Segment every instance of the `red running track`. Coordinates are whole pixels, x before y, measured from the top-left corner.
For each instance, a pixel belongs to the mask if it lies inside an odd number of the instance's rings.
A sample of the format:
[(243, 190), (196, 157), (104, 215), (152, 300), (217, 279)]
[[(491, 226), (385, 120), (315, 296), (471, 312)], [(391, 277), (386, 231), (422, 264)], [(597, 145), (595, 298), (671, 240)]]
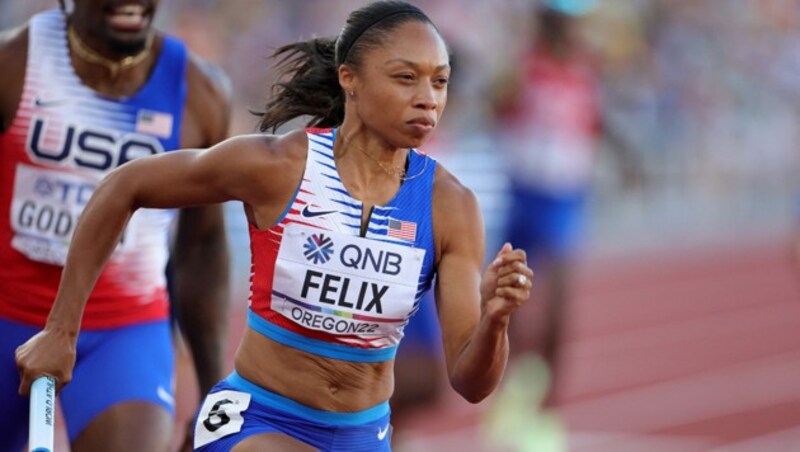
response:
[[(563, 402), (559, 409), (567, 425), (570, 451), (800, 451), (800, 271), (790, 257), (788, 240), (775, 240), (699, 250), (658, 252), (613, 259), (591, 259), (579, 265), (564, 352)], [(448, 389), (439, 404), (422, 410), (404, 427), (402, 450), (427, 451), (461, 450), (478, 451), (498, 449), (482, 435), (481, 420), (490, 401), (474, 406), (463, 402)], [(182, 430), (196, 400), (187, 362), (179, 362), (178, 428)], [(244, 324), (244, 305), (235, 308), (231, 330), (231, 351), (235, 348)], [(63, 432), (59, 432), (59, 450), (65, 450)]]
[[(584, 262), (579, 266), (564, 352), (563, 396), (559, 411), (568, 426), (568, 442), (570, 451), (800, 451), (800, 271), (790, 254), (788, 240), (775, 240), (687, 252), (671, 251)], [(483, 406), (472, 407), (449, 395), (436, 411), (420, 413), (405, 434), (414, 436), (406, 449), (417, 451), (467, 450), (497, 450), (481, 433)]]

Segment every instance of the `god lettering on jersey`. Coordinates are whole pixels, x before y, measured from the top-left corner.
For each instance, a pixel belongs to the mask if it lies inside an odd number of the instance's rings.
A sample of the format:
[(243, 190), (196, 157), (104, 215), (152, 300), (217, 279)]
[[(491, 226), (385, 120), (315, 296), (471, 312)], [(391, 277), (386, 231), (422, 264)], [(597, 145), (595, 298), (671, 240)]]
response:
[[(112, 169), (133, 159), (163, 152), (163, 148), (158, 140), (138, 134), (121, 134), (113, 131), (68, 125), (60, 129), (48, 128), (46, 119), (34, 117), (31, 123), (26, 148), (33, 161), (55, 164), (54, 169), (19, 163), (16, 168), (10, 218), (13, 232), (12, 247), (33, 260), (50, 264), (64, 265), (70, 241), (80, 214), (103, 176)], [(132, 244), (126, 239), (137, 222), (132, 220), (121, 241), (118, 250), (131, 248)]]
[(425, 250), (351, 236), (329, 231), (322, 231), (291, 223), (285, 230), (275, 266), (271, 308), (303, 327), (338, 335), (385, 336), (399, 339), (415, 301)]

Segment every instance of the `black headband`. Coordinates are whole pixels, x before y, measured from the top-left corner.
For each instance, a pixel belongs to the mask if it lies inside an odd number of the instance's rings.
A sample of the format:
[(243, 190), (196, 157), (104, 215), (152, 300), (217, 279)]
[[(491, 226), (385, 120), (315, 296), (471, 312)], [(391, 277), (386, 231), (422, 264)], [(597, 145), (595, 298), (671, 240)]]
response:
[(341, 57), (336, 65), (343, 64), (347, 57), (351, 48), (360, 37), (364, 33), (369, 29), (380, 22), (389, 17), (400, 14), (411, 14), (419, 16), (427, 21), (428, 17), (420, 10), (412, 7), (408, 7), (388, 12), (356, 30), (353, 34), (353, 38), (346, 42), (341, 43), (342, 48)]

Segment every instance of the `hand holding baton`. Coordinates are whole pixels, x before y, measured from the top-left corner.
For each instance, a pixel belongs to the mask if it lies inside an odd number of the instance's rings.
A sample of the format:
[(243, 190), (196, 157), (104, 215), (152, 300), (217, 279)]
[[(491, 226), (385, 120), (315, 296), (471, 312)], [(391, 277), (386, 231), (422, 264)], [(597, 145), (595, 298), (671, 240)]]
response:
[(31, 386), (30, 401), (29, 430), (29, 452), (52, 452), (54, 441), (55, 404), (56, 381), (53, 377), (47, 376), (43, 376), (36, 379)]

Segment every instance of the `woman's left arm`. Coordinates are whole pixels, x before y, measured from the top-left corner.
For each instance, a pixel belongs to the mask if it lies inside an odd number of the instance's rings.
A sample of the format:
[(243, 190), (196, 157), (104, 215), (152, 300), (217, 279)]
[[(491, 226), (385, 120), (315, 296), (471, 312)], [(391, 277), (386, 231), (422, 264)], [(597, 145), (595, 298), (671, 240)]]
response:
[(471, 403), (478, 403), (490, 394), (498, 384), (504, 371), (508, 355), (508, 342), (507, 331), (511, 314), (528, 299), (531, 285), (532, 271), (528, 268), (524, 251), (514, 249), (506, 243), (481, 277), (481, 271), (484, 249), (484, 228), (477, 201), (473, 193), (463, 186), (452, 176), (441, 169), (444, 174), (439, 175), (434, 193), (433, 212), (437, 254), (437, 275), (436, 297), (450, 382), (454, 389)]

